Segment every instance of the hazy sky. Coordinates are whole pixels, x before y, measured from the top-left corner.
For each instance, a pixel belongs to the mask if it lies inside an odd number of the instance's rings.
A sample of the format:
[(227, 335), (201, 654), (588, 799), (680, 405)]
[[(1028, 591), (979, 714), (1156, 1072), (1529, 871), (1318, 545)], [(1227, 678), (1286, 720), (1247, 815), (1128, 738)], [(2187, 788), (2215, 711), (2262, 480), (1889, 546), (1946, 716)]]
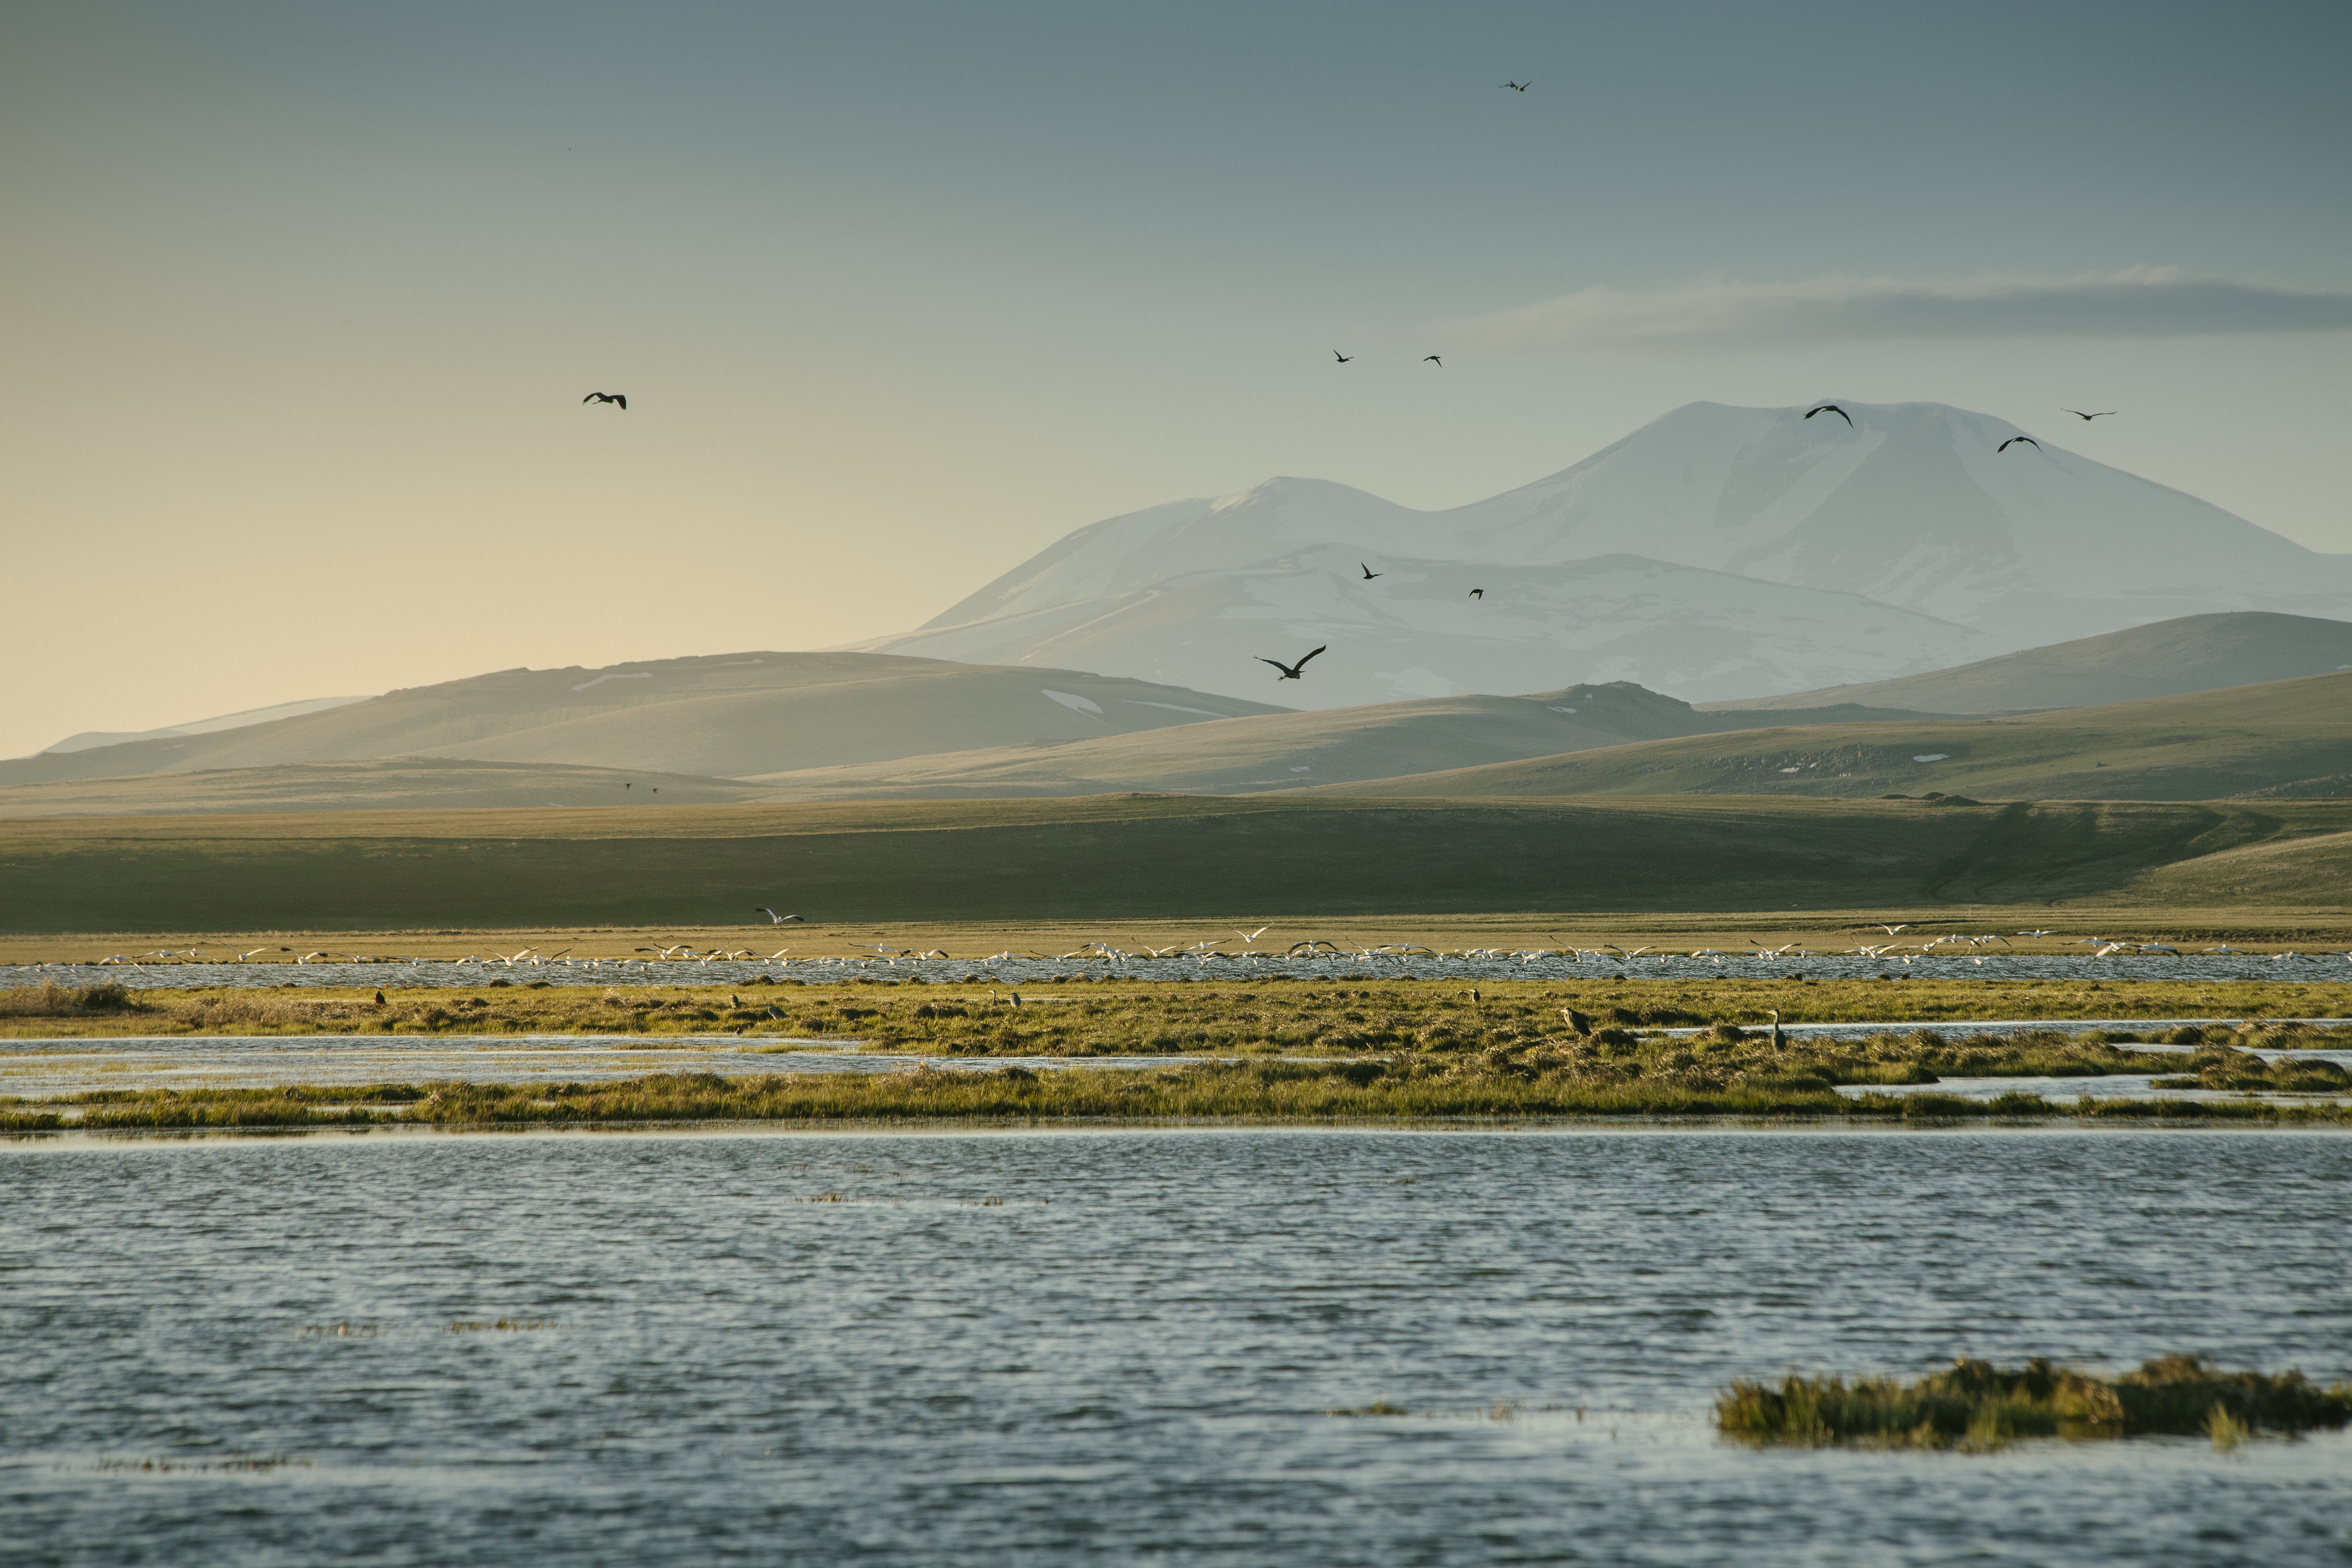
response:
[[(135, 729), (316, 695), (378, 690), (494, 669), (833, 643), (912, 626), (1070, 529), (1108, 515), (1286, 474), (1336, 479), (1422, 508), (1461, 504), (1555, 471), (1686, 401), (1939, 400), (2000, 415), (2323, 550), (2352, 552), (2343, 473), (2352, 399), (2352, 6), (2316, 5), (127, 5), (0, 3), (1, 521), (10, 586), (0, 754), (23, 754), (79, 728)], [(579, 405), (591, 388), (626, 393), (628, 412)], [(2058, 405), (2124, 410), (2086, 429)]]

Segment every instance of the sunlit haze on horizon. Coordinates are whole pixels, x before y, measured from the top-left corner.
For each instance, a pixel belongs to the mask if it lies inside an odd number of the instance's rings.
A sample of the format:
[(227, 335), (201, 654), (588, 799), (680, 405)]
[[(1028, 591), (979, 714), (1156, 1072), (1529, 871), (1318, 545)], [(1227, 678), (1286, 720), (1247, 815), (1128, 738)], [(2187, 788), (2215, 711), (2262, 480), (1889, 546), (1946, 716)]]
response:
[[(1076, 526), (1160, 502), (1308, 475), (1432, 510), (1470, 502), (1567, 467), (1682, 404), (1928, 401), (1983, 411), (2326, 552), (2352, 552), (2340, 468), (2352, 381), (2352, 202), (2347, 201), (2352, 12), (2328, 5), (1861, 6), (556, 6), (16, 4), (0, 12), (0, 167), (10, 211), (0, 483), (12, 589), (0, 755), (24, 755), (79, 730), (133, 731), (271, 704), (534, 667), (836, 644), (913, 627)], [(2086, 426), (2061, 407), (2120, 411)]]

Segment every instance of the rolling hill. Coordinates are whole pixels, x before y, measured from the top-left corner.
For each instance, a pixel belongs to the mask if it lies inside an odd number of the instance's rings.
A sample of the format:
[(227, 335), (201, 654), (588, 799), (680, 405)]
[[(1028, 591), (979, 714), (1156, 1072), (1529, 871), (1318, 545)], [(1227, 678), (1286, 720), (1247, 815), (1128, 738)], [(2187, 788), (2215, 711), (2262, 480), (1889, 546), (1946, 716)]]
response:
[[(1171, 503), (1080, 528), (914, 631), (860, 646), (917, 655), (1122, 670), (1216, 692), (1258, 694), (1266, 673), (1247, 657), (1331, 647), (1315, 679), (1283, 696), (1310, 707), (1623, 679), (1692, 700), (1729, 700), (1833, 685), (1798, 672), (1838, 667), (1845, 682), (1880, 680), (2169, 617), (2242, 609), (2352, 619), (2352, 557), (2317, 554), (2198, 500), (2107, 467), (2050, 440), (1998, 451), (2017, 426), (1939, 404), (1846, 404), (1853, 421), (1703, 403), (1681, 407), (1561, 473), (1473, 505), (1424, 513), (1328, 481), (1278, 478), (1242, 494)], [(1854, 616), (1874, 616), (1872, 636), (1853, 636)]]
[(218, 732), (137, 742), (0, 763), (0, 787), (113, 777), (401, 757), (535, 763), (716, 777), (866, 762), (940, 750), (1076, 740), (1286, 709), (1155, 684), (1060, 669), (1003, 668), (873, 654), (766, 652), (638, 662), (600, 669), (511, 670), (392, 693), (333, 709)]
[[(1093, 795), (1115, 791), (1177, 791), (1200, 794), (1262, 793), (1464, 765), (1466, 761), (1507, 761), (1790, 721), (1790, 716), (1698, 712), (1680, 701), (1622, 681), (1524, 697), (1454, 697), (1244, 718), (1045, 747), (998, 748), (753, 778), (776, 800), (911, 799)], [(1795, 721), (1914, 718), (1918, 716), (1848, 707), (1797, 716)]]
[(0, 787), (0, 817), (309, 811), (500, 809), (740, 803), (766, 798), (762, 788), (729, 780), (555, 764), (396, 758), (154, 773)]
[(2328, 799), (2352, 797), (2352, 672), (2095, 707), (1990, 719), (1944, 718), (1748, 730), (1716, 735), (1662, 740), (1372, 782), (1317, 785), (1310, 793), (1382, 797), (1720, 795), (1869, 797), (1925, 793), (1996, 799), (2190, 801), (2231, 798)]
[(2277, 680), (2352, 668), (2352, 622), (2261, 612), (2236, 612), (2183, 617), (1998, 657), (1957, 668), (1880, 681), (1746, 700), (1698, 704), (1704, 711), (1819, 709), (1839, 703), (1960, 714), (2082, 707)]

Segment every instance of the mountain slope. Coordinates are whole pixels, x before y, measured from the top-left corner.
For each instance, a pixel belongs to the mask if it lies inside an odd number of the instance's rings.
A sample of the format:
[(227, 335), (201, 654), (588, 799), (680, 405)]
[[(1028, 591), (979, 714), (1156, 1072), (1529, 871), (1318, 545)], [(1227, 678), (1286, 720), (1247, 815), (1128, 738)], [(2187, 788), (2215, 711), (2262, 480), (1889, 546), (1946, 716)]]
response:
[[(1738, 661), (1669, 651), (1684, 635), (1737, 630), (1756, 692), (1791, 689), (1785, 671), (1837, 663), (1871, 680), (1946, 663), (1924, 627), (1937, 622), (1971, 628), (1990, 651), (2177, 616), (2244, 608), (2352, 619), (2352, 558), (2316, 554), (2216, 508), (2046, 442), (1997, 450), (2017, 426), (1945, 405), (1844, 404), (1855, 423), (1801, 411), (1687, 405), (1561, 473), (1470, 506), (1426, 514), (1321, 480), (1277, 479), (1240, 495), (1169, 504), (1081, 528), (913, 632), (864, 646), (940, 657), (1076, 662), (1227, 691), (1245, 690), (1250, 670), (1184, 648), (1238, 653), (1242, 632), (1336, 637), (1333, 658), (1384, 685), (1326, 683), (1291, 696), (1313, 707), (1386, 697), (1507, 690), (1566, 679), (1629, 679), (1691, 700), (1735, 695), (1709, 683)], [(1924, 618), (1858, 649), (1822, 637), (1805, 608), (1786, 626), (1783, 600), (1763, 585), (1862, 596)], [(1417, 577), (1533, 612), (1507, 630), (1519, 679), (1497, 682), (1486, 643), (1496, 630), (1386, 600)], [(1700, 577), (1675, 577), (1662, 568), (1728, 574), (1743, 585), (1750, 614), (1728, 621)], [(1644, 589), (1578, 584), (1608, 563), (1654, 574)], [(1362, 580), (1356, 559), (1401, 580)]]
[[(1785, 725), (1790, 716), (1698, 712), (1679, 701), (1624, 682), (1521, 697), (1454, 697), (1236, 719), (1054, 746), (993, 749), (770, 775), (742, 782), (767, 787), (771, 800), (922, 799), (1087, 795), (1116, 791), (1257, 793), (1510, 760), (1743, 727), (1759, 721)], [(1804, 716), (1827, 721), (1914, 717), (1848, 707)]]
[(759, 787), (719, 779), (551, 764), (420, 759), (286, 764), (0, 786), (0, 818), (316, 811), (497, 809), (628, 805), (635, 807), (754, 801), (764, 797)]
[(862, 653), (765, 653), (640, 662), (604, 669), (513, 670), (395, 692), (349, 706), (218, 733), (137, 742), (0, 763), (0, 785), (389, 757), (442, 757), (719, 776), (855, 763), (953, 748), (1073, 740), (1285, 709), (1145, 682), (1055, 669), (1007, 669)]
[(81, 731), (67, 737), (44, 749), (43, 754), (59, 754), (147, 740), (170, 740), (264, 723), (366, 700), (366, 694), (299, 700), (136, 732)]
[(1371, 782), (1318, 786), (1308, 793), (1379, 797), (1610, 795), (1738, 795), (1867, 797), (1927, 792), (1996, 799), (2189, 801), (2229, 798), (2333, 799), (2352, 797), (2352, 672), (2096, 707), (1991, 719), (1952, 718), (1748, 730), (1727, 735), (1671, 739)]
[(1276, 695), (1276, 672), (1257, 660), (1328, 647), (1299, 682), (1280, 682), (1278, 695), (1303, 707), (1327, 708), (1475, 692), (1507, 693), (1582, 681), (1633, 681), (1688, 699), (1810, 687), (1827, 670), (1922, 671), (1980, 657), (2000, 645), (1968, 629), (1853, 595), (1768, 583), (1624, 554), (1508, 568), (1381, 554), (1364, 579), (1360, 547), (1325, 545), (1241, 566), (1181, 574), (1115, 597), (1029, 610), (986, 623), (894, 640), (891, 647), (937, 657), (1118, 669), (1208, 690)]
[(1944, 713), (1994, 712), (2086, 706), (2272, 681), (2352, 668), (2352, 623), (2259, 612), (2237, 612), (2179, 618), (1999, 657), (1947, 670), (1782, 696), (1699, 705), (1711, 710), (1811, 709), (1843, 702)]

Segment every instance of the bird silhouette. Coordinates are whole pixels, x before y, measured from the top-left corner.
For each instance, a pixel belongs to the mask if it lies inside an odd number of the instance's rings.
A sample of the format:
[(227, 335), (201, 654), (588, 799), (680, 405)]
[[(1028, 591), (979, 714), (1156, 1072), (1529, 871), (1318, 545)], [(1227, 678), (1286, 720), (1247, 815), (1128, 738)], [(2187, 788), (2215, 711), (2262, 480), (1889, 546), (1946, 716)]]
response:
[(2005, 439), (1997, 448), (1997, 453), (2004, 451), (2008, 446), (2021, 442), (2034, 446), (2038, 453), (2041, 449), (2038, 442), (2030, 437), (2019, 436)]
[(1301, 678), (1301, 674), (1307, 663), (1325, 650), (1327, 647), (1319, 647), (1302, 657), (1293, 665), (1286, 665), (1276, 659), (1257, 656), (1259, 661), (1268, 663), (1280, 670), (1280, 679), (1297, 679)]
[(625, 412), (627, 406), (625, 395), (617, 395), (593, 392), (582, 400), (583, 404), (599, 403), (615, 405)]
[(1335, 359), (1341, 363), (1350, 363), (1353, 357), (1339, 353), (1337, 350), (1334, 350)]
[(1804, 417), (1809, 420), (1817, 414), (1824, 411), (1836, 413), (1849, 424), (1850, 428), (1854, 426), (1850, 416), (1841, 407), (1833, 404), (1822, 404), (1808, 411)]
[(1436, 354), (1433, 354), (1425, 357), (1423, 363), (1430, 363), (1437, 364), (1439, 368), (1443, 368), (1442, 357)]
[(2060, 410), (2074, 415), (2087, 423), (2098, 417), (2114, 416), (2117, 411), (2101, 411), (2094, 413), (2088, 413), (2069, 408)]
[(1522, 83), (1512, 81), (1507, 81), (1504, 84), (1499, 84), (1502, 88), (1524, 93), (1531, 83)]
[(1360, 562), (1360, 569), (1362, 574), (1363, 580), (1370, 581), (1385, 574), (1371, 573), (1367, 564)]
[(1484, 588), (1474, 588), (1469, 591), (1469, 597), (1483, 599)]

